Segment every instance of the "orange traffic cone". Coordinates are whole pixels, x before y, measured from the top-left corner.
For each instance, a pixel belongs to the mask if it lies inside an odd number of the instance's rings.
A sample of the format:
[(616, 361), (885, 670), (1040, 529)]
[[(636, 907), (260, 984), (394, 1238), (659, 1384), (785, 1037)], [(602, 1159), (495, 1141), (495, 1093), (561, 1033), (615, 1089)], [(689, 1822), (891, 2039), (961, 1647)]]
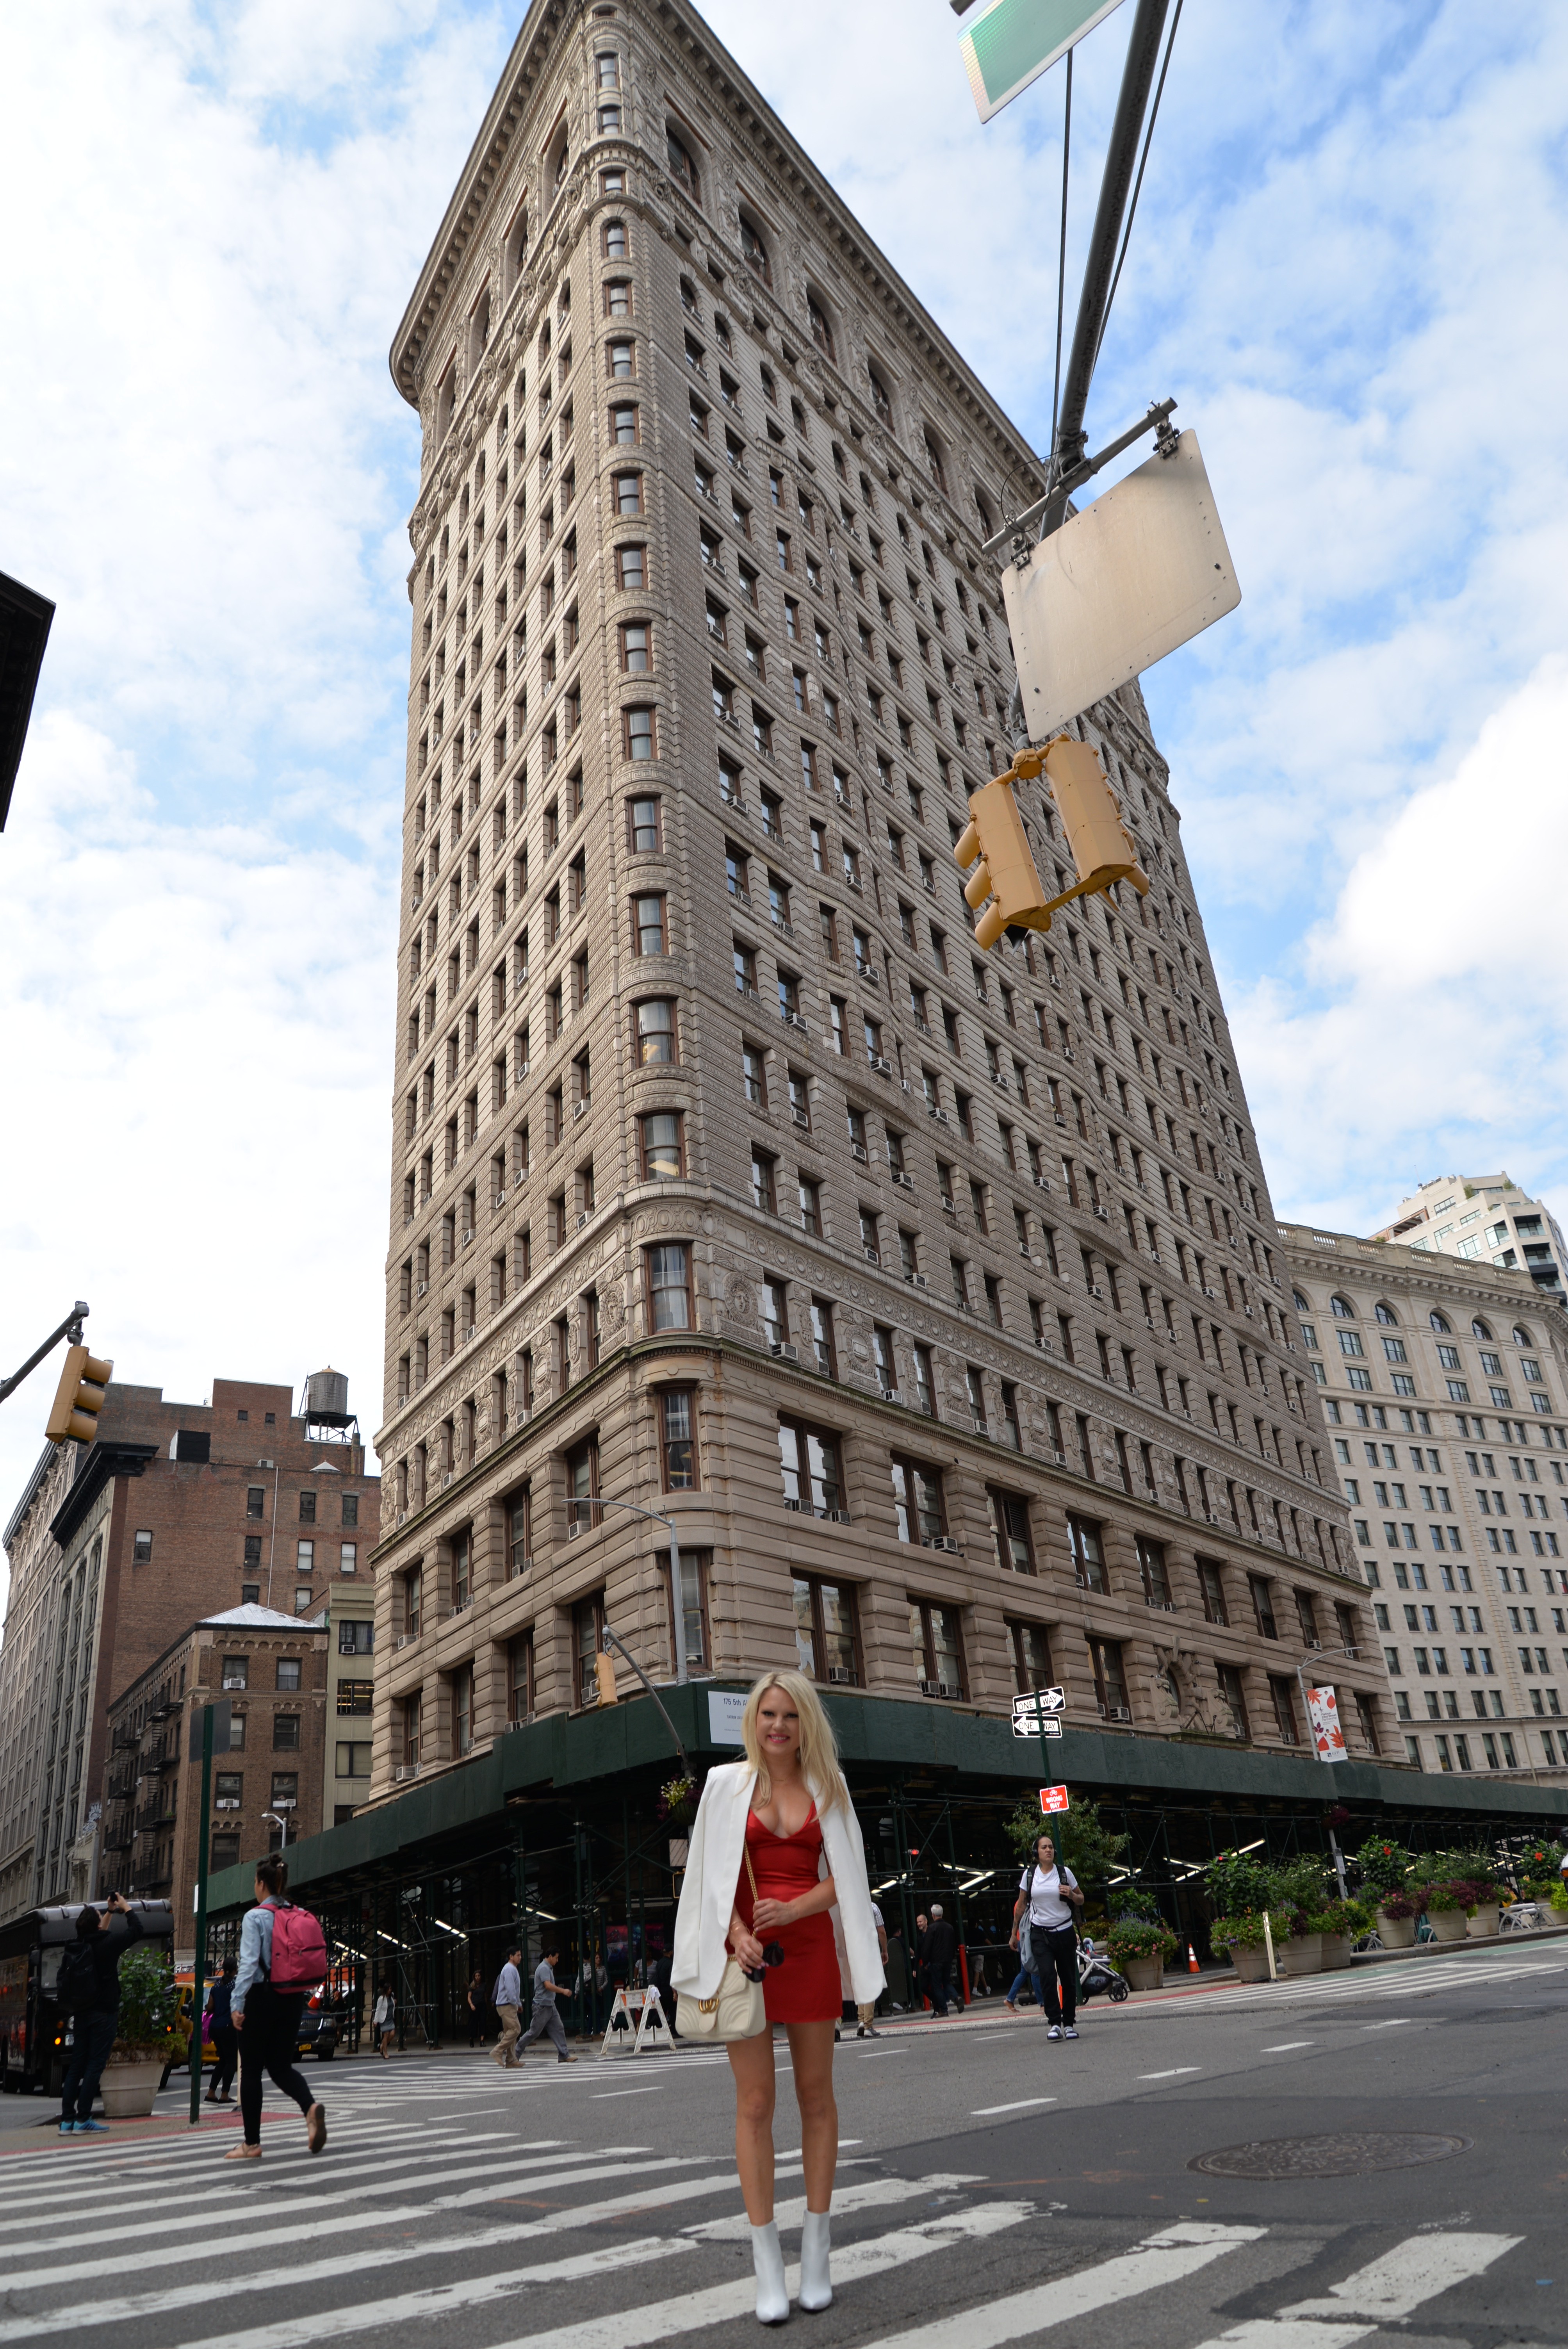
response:
[(1196, 1958), (1192, 1944), (1189, 1941), (1188, 1948), (1188, 1963), (1189, 1972), (1195, 1974), (1201, 1972), (1201, 1967)]

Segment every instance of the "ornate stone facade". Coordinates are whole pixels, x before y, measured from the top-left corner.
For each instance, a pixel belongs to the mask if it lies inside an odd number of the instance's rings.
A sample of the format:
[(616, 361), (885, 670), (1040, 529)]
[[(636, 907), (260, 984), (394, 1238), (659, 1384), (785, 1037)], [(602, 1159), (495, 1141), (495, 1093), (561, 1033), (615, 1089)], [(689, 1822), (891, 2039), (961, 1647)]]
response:
[[(463, 1758), (521, 1714), (583, 1702), (596, 1630), (606, 1619), (655, 1677), (674, 1666), (663, 1526), (574, 1504), (586, 1492), (674, 1517), (697, 1577), (686, 1599), (692, 1664), (734, 1677), (799, 1653), (840, 1684), (994, 1710), (1048, 1670), (1078, 1722), (1290, 1741), (1297, 1589), (1332, 1623), (1364, 1602), (1277, 1262), (1274, 1221), (1160, 756), (1135, 687), (1086, 718), (1155, 882), (1149, 899), (1076, 906), (1047, 937), (979, 958), (952, 854), (972, 790), (1006, 765), (1013, 670), (987, 535), (1042, 486), (1034, 454), (693, 10), (675, 0), (531, 8), (392, 349), (393, 375), (420, 418), (388, 1285), (374, 1794)], [(1346, 1719), (1364, 1751), (1388, 1692), (1365, 1648)], [(1043, 795), (1019, 793), (1041, 865), (1068, 855)], [(1271, 1649), (1247, 1578), (1275, 1585), (1290, 1630)]]

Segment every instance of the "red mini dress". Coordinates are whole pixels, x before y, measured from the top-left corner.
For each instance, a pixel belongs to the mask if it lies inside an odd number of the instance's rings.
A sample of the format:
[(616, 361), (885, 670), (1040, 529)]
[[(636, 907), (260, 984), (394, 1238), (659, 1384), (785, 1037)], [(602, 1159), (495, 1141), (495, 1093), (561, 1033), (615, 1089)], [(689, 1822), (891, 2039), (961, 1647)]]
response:
[[(758, 1935), (766, 1942), (777, 1941), (785, 1951), (783, 1964), (767, 1969), (764, 1984), (765, 2008), (769, 2023), (839, 2022), (843, 2006), (841, 1976), (830, 1912), (823, 1911)], [(786, 1902), (797, 1899), (818, 1884), (824, 1839), (813, 1804), (802, 1826), (787, 1838), (776, 1836), (752, 1810), (748, 1813), (746, 1841), (758, 1897)], [(735, 1909), (748, 1930), (752, 1929), (753, 1897), (750, 1878), (742, 1861)]]

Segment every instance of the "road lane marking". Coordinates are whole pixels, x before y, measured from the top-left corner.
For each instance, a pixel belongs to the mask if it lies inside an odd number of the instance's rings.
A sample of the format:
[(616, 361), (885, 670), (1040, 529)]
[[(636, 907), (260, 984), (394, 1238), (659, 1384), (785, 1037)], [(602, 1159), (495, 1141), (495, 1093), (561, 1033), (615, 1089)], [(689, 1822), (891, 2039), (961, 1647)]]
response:
[(1203, 2067), (1195, 2066), (1180, 2066), (1137, 2076), (1140, 2081), (1152, 2081), (1162, 2080), (1199, 2071)]
[[(1332, 2287), (1326, 2297), (1292, 2304), (1274, 2318), (1248, 2321), (1202, 2345), (1202, 2349), (1345, 2349), (1377, 2332), (1385, 2322), (1410, 2314), (1418, 2307), (1480, 2272), (1525, 2238), (1467, 2233), (1421, 2233), (1408, 2238), (1388, 2252)], [(1337, 2321), (1358, 2313), (1370, 2319), (1364, 2323)]]
[(1282, 2043), (1262, 2048), (1259, 2052), (1266, 2053), (1289, 2052), (1316, 2044), (1309, 2039), (1298, 2042)]
[(1053, 2104), (1058, 2100), (1053, 2096), (1044, 2096), (1025, 2099), (984, 2108), (974, 2108), (970, 2116), (986, 2116)]
[(609, 2100), (613, 2098), (662, 2092), (662, 2084), (650, 2084), (644, 2086), (628, 2088), (616, 2091), (595, 2092), (591, 2100)]

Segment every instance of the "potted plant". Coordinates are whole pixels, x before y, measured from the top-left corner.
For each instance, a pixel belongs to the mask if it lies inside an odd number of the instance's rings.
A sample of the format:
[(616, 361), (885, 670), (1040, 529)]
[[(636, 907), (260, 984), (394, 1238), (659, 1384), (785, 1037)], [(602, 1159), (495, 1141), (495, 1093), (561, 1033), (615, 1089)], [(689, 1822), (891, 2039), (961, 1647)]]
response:
[(1161, 1987), (1165, 1964), (1177, 1949), (1176, 1938), (1167, 1926), (1133, 1919), (1123, 1919), (1112, 1923), (1109, 1937), (1109, 1951), (1112, 1963), (1123, 1973), (1133, 1990), (1152, 1990)]
[(1379, 1895), (1385, 1892), (1404, 1892), (1415, 1866), (1408, 1849), (1383, 1836), (1374, 1836), (1365, 1842), (1355, 1856), (1354, 1862), (1363, 1886)]
[(1261, 1982), (1270, 1978), (1264, 1935), (1264, 1914), (1262, 1909), (1246, 1911), (1239, 1916), (1222, 1916), (1211, 1927), (1211, 1941), (1215, 1947), (1228, 1949), (1240, 1979), (1244, 1982)]
[(1465, 1939), (1468, 1928), (1466, 1914), (1467, 1900), (1460, 1896), (1468, 1893), (1468, 1887), (1449, 1882), (1431, 1882), (1423, 1887), (1418, 1896), (1436, 1940), (1441, 1943), (1449, 1943)]
[(1471, 1897), (1468, 1910), (1467, 1930), (1470, 1938), (1483, 1939), (1496, 1937), (1501, 1931), (1501, 1899), (1498, 1886), (1487, 1875), (1470, 1878), (1469, 1888)]
[(1377, 1929), (1386, 1950), (1409, 1949), (1415, 1945), (1418, 1908), (1416, 1901), (1404, 1890), (1389, 1890), (1379, 1894), (1376, 1915)]
[(1271, 1926), (1284, 1973), (1289, 1979), (1318, 1972), (1322, 1968), (1322, 1930), (1316, 1920), (1326, 1900), (1325, 1870), (1321, 1862), (1305, 1857), (1271, 1872), (1269, 1909)]
[(662, 1785), (656, 1807), (657, 1816), (673, 1831), (669, 1842), (669, 1864), (673, 1869), (685, 1868), (689, 1853), (689, 1837), (686, 1831), (694, 1818), (700, 1791), (697, 1781), (681, 1773)]
[(150, 2116), (167, 2067), (185, 2059), (188, 2037), (177, 2025), (177, 1992), (170, 1966), (155, 1949), (144, 1945), (133, 1948), (119, 1963), (120, 2001), (118, 2031), (102, 2078), (103, 2110), (111, 2120)]
[(1365, 1930), (1364, 1913), (1357, 1904), (1347, 1901), (1329, 1901), (1313, 1918), (1321, 1934), (1322, 1971), (1346, 1970), (1350, 1966), (1352, 1940)]

